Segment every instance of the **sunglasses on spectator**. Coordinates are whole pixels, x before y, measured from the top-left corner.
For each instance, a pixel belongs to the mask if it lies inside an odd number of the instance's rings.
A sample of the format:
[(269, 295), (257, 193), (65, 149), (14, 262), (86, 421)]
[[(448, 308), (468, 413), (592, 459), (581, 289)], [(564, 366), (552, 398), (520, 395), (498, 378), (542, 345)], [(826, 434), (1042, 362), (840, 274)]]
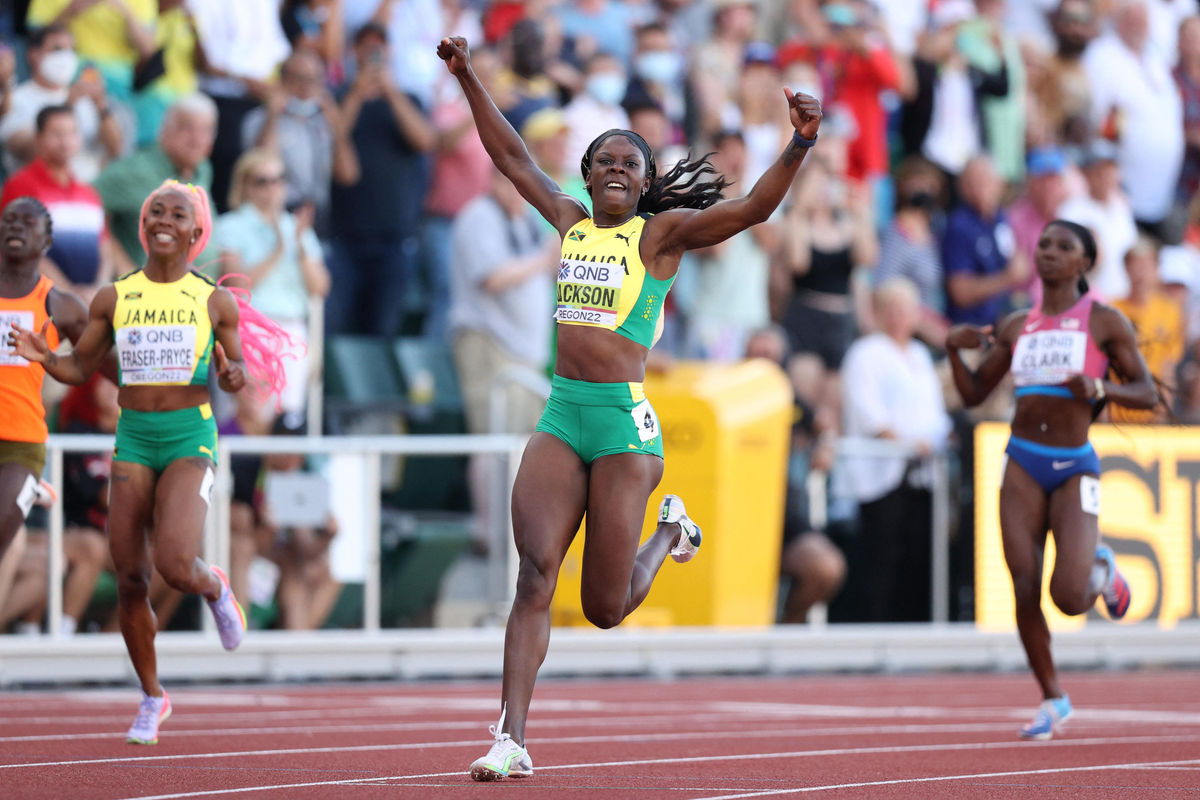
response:
[(285, 177), (281, 174), (273, 175), (255, 175), (250, 178), (250, 182), (253, 186), (260, 187), (282, 183)]

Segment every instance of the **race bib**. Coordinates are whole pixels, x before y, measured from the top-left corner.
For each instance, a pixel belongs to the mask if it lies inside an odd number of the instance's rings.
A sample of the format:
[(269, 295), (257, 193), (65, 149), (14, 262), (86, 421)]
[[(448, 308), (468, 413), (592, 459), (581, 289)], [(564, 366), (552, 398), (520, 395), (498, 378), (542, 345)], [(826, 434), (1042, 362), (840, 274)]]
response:
[(1023, 333), (1018, 340), (1014, 351), (1011, 369), (1016, 386), (1033, 385), (1052, 385), (1064, 383), (1073, 375), (1083, 373), (1085, 364), (1087, 333), (1077, 330), (1049, 330)]
[(34, 324), (34, 312), (30, 310), (9, 310), (0, 312), (0, 366), (27, 366), (29, 362), (25, 358), (15, 355), (8, 343), (8, 335), (12, 330), (12, 326), (14, 322), (22, 328), (32, 331)]
[(119, 328), (116, 333), (116, 342), (123, 385), (154, 384), (183, 384), (190, 381), (196, 362), (196, 327), (189, 325), (172, 326), (138, 326)]
[(557, 291), (557, 308), (555, 317), (558, 321), (572, 323), (584, 323), (615, 328), (617, 323), (617, 312), (624, 271), (620, 264), (563, 259), (560, 263)]
[(630, 412), (638, 431), (640, 441), (647, 442), (659, 436), (659, 426), (656, 414), (648, 400), (644, 400), (633, 408)]

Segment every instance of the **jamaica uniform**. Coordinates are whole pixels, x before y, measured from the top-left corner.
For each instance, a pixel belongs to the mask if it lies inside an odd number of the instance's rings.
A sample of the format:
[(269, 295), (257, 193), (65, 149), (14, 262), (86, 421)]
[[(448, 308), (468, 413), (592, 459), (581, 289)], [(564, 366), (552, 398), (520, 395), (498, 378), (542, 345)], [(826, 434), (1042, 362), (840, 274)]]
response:
[[(618, 227), (598, 227), (589, 217), (576, 224), (564, 238), (557, 285), (557, 308), (555, 317), (559, 324), (600, 327), (611, 330), (650, 349), (662, 333), (662, 307), (673, 280), (659, 281), (649, 274), (639, 256), (640, 237), (648, 216), (639, 215)], [(569, 444), (586, 464), (604, 455), (631, 452), (664, 455), (658, 419), (639, 382), (599, 383), (573, 380), (553, 375), (551, 394), (536, 430), (548, 432)]]
[[(149, 280), (140, 269), (114, 282), (117, 294), (113, 322), (114, 343), (118, 358), (119, 386), (173, 386), (206, 385), (214, 338), (207, 300), (216, 288), (211, 280), (192, 270), (175, 282), (160, 283)], [(122, 408), (117, 429), (114, 459), (146, 465), (160, 473), (175, 459), (199, 456), (216, 462), (217, 430), (209, 402), (196, 407), (148, 413)]]

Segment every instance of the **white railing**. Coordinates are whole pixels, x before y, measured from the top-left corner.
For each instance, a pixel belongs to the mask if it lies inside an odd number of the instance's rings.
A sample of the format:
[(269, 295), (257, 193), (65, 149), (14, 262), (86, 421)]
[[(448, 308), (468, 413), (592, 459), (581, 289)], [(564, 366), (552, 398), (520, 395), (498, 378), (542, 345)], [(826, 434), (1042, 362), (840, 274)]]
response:
[[(506, 435), (413, 435), (403, 436), (282, 437), (222, 436), (211, 512), (207, 515), (204, 549), (205, 556), (216, 563), (229, 564), (230, 547), (229, 510), (232, 481), (229, 456), (236, 454), (296, 453), (351, 456), (362, 460), (362, 524), (366, 554), (366, 566), (363, 593), (365, 631), (380, 630), (380, 591), (381, 457), (386, 456), (448, 456), (490, 454), (505, 458), (507, 485), (510, 490), (527, 437)], [(53, 637), (61, 633), (64, 523), (61, 502), (50, 507), (48, 539), (49, 560), (48, 631)], [(52, 435), (46, 447), (50, 481), (62, 498), (64, 452), (103, 452), (113, 449), (112, 435)], [(509, 548), (491, 552), (496, 569), (506, 575), (514, 562)], [(511, 598), (496, 594), (507, 590), (496, 581), (489, 581), (490, 602), (506, 606)], [(511, 530), (510, 510), (506, 507), (502, 510), (504, 530)], [(212, 621), (204, 615), (206, 628)]]

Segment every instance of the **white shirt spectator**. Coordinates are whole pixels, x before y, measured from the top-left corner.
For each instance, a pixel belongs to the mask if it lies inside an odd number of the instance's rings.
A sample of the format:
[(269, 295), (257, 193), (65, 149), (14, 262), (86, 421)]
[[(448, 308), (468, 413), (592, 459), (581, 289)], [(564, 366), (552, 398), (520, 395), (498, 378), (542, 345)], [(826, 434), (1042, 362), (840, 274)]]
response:
[[(889, 430), (901, 441), (925, 443), (936, 449), (944, 443), (951, 430), (951, 422), (945, 408), (940, 382), (927, 349), (914, 339), (902, 348), (884, 333), (874, 333), (861, 338), (851, 345), (842, 364), (844, 435), (852, 437), (874, 437)], [(904, 477), (907, 463), (903, 457), (846, 457), (841, 475), (851, 496), (861, 502), (869, 502), (880, 498), (899, 486)]]
[(1124, 264), (1124, 254), (1137, 242), (1138, 232), (1128, 200), (1118, 191), (1104, 202), (1097, 200), (1086, 192), (1069, 199), (1058, 209), (1057, 215), (1061, 218), (1083, 225), (1091, 230), (1096, 237), (1100, 252), (1093, 274), (1089, 276), (1089, 284), (1106, 302), (1127, 297), (1129, 290), (1128, 276)]
[(343, 0), (343, 18), (347, 36), (351, 38), (362, 26), (371, 21), (381, 6), (389, 6), (386, 28), (393, 76), (398, 86), (419, 99), (425, 108), (432, 107), (434, 87), (440, 75), (447, 71), (436, 53), (437, 45), (446, 34), (461, 35), (460, 31), (444, 31), (439, 0)]
[(1170, 211), (1184, 154), (1184, 137), (1181, 100), (1167, 62), (1149, 45), (1139, 54), (1132, 51), (1112, 32), (1092, 42), (1084, 53), (1083, 64), (1092, 86), (1092, 120), (1099, 126), (1115, 108), (1119, 116), (1119, 164), (1135, 219), (1150, 222), (1160, 222)]
[[(188, 0), (187, 6), (194, 19), (205, 58), (214, 67), (237, 76), (265, 81), (272, 77), (277, 67), (290, 54), (290, 47), (283, 32), (279, 16), (279, 3), (272, 0)], [(237, 79), (204, 76), (201, 81), (206, 92), (225, 97), (241, 96), (245, 90)]]

